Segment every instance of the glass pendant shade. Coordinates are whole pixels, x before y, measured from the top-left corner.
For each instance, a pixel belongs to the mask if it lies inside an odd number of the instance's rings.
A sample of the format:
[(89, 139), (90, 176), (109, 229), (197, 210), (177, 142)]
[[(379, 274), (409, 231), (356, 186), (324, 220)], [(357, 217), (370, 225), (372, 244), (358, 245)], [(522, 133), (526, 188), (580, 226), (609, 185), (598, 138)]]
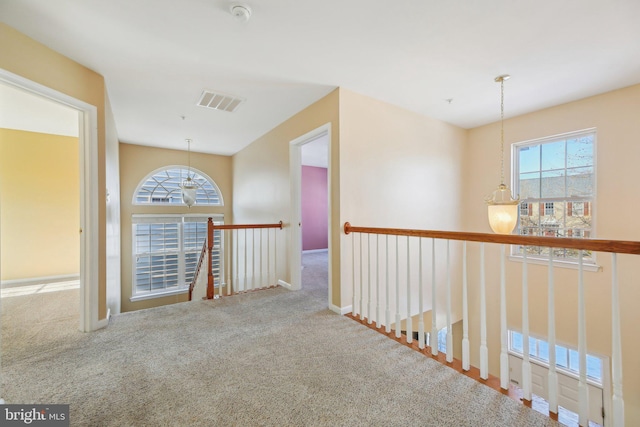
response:
[(193, 206), (196, 202), (196, 192), (198, 187), (196, 183), (189, 177), (183, 182), (181, 187), (182, 193), (182, 199), (185, 204), (189, 207)]
[(488, 208), (488, 215), (490, 226), (495, 233), (500, 234), (511, 234), (517, 223), (518, 217), (518, 210), (519, 200), (512, 199), (510, 190), (506, 185), (502, 184), (493, 192), (493, 196), (487, 200)]

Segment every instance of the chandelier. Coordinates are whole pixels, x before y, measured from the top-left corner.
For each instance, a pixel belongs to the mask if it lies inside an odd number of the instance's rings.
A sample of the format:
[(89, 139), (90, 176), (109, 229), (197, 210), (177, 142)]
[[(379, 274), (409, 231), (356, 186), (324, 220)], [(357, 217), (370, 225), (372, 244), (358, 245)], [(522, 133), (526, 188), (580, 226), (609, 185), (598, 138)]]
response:
[(502, 75), (495, 78), (495, 81), (501, 83), (501, 123), (500, 146), (501, 172), (501, 179), (500, 184), (497, 189), (493, 192), (491, 197), (487, 197), (485, 200), (488, 206), (488, 217), (490, 225), (493, 231), (498, 234), (511, 234), (517, 223), (517, 214), (519, 202), (519, 198), (512, 198), (511, 190), (504, 184), (504, 81), (511, 77), (508, 75)]

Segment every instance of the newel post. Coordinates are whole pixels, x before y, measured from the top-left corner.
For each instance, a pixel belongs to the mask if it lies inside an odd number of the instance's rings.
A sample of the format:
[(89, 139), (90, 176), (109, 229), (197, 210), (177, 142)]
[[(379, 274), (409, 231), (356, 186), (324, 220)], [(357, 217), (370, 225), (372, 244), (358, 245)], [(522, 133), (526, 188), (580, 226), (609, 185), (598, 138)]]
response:
[(214, 279), (212, 265), (212, 259), (214, 228), (212, 217), (208, 218), (207, 233), (207, 247), (208, 249), (207, 253), (208, 261), (207, 269), (208, 273), (207, 278), (207, 290), (206, 299), (214, 299)]

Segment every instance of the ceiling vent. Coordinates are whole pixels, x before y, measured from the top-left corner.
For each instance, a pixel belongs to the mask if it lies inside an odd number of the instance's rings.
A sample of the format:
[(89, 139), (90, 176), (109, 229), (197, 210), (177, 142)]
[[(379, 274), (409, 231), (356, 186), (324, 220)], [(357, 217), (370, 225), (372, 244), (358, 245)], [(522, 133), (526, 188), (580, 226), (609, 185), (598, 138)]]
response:
[(204, 90), (197, 103), (198, 106), (229, 112), (233, 112), (237, 109), (239, 105), (245, 101), (245, 99), (235, 96), (227, 95), (206, 90)]

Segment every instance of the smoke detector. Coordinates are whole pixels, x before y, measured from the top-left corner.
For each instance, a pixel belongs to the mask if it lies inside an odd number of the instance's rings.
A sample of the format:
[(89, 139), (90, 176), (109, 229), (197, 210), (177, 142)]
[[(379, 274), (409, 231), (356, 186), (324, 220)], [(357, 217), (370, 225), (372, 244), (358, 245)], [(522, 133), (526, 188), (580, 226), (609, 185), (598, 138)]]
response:
[(243, 23), (248, 21), (251, 16), (252, 10), (248, 5), (244, 4), (235, 3), (230, 5), (230, 11), (236, 20)]

